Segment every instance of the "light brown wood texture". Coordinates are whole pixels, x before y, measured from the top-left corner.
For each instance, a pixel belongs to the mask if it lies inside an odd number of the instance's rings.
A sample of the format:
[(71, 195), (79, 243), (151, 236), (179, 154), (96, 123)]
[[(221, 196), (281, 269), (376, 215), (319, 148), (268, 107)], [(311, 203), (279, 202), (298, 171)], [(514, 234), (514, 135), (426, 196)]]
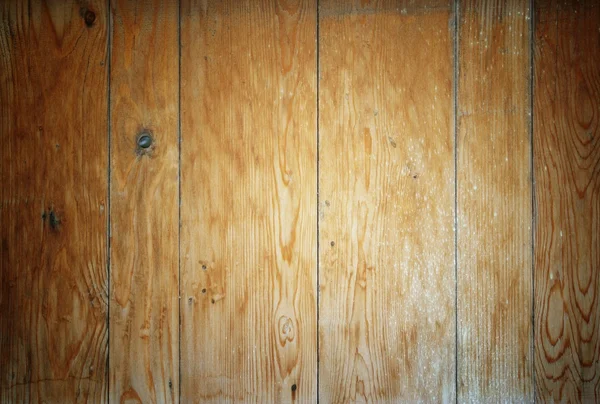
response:
[(570, 402), (600, 402), (600, 232), (600, 36), (600, 5), (594, 1), (538, 1), (536, 5), (534, 109), (534, 150), (536, 209), (537, 213), (535, 247), (535, 356), (536, 394), (541, 401)]
[(530, 130), (530, 10), (526, 1), (463, 0), (459, 3), (457, 118), (458, 129), (457, 150), (457, 237), (458, 259), (457, 272), (458, 402), (533, 401), (532, 366), (532, 199)]
[(107, 317), (106, 216), (107, 194), (107, 10), (103, 1), (88, 1), (85, 7), (69, 2), (42, 3), (19, 1), (2, 1), (0, 6), (0, 171), (2, 179), (0, 213), (1, 256), (0, 267), (0, 403), (40, 402), (99, 402), (106, 394)]
[(183, 402), (310, 402), (316, 399), (316, 181), (316, 5), (314, 1), (182, 1), (181, 107), (182, 133), (181, 160), (182, 184), (181, 229), (181, 368)]
[[(286, 403), (415, 402), (600, 402), (600, 4), (594, 0), (92, 0), (82, 1), (0, 0), (0, 402)], [(142, 131), (152, 135), (148, 150), (137, 145)]]
[(448, 1), (388, 2), (367, 2), (321, 1), (319, 13), (319, 135), (319, 280), (320, 294), (319, 317), (319, 393), (321, 402), (393, 402), (418, 400), (453, 401), (455, 396), (455, 330), (454, 211), (453, 52), (452, 7)]
[[(110, 402), (177, 402), (179, 395), (179, 301), (178, 228), (179, 206), (178, 177), (179, 163), (178, 140), (178, 4), (167, 0), (142, 1), (116, 0), (111, 2), (112, 38), (110, 82), (111, 115), (110, 238), (110, 292), (109, 397)], [(153, 137), (152, 147), (144, 150), (137, 147), (137, 136), (146, 129)]]

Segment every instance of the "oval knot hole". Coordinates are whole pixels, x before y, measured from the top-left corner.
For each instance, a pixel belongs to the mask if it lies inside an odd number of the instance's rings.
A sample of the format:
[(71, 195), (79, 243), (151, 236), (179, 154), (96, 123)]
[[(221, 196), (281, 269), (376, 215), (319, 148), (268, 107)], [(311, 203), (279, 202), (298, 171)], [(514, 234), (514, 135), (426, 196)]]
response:
[(143, 129), (141, 132), (136, 135), (136, 155), (141, 156), (147, 155), (148, 156), (152, 156), (155, 148), (156, 148), (156, 144), (154, 136), (151, 131), (147, 129)]

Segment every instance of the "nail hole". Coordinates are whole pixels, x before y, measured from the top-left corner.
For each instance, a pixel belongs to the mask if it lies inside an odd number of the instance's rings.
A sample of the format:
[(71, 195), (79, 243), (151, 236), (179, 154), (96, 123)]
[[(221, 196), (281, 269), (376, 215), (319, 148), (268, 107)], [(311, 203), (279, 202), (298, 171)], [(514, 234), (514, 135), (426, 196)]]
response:
[(203, 271), (204, 270), (208, 269), (207, 268), (207, 267), (204, 263), (202, 266)]
[(297, 385), (295, 384), (294, 383), (291, 387), (291, 391), (294, 392), (297, 390)]
[(332, 240), (330, 244), (332, 248), (333, 247), (335, 246), (335, 242), (333, 241)]
[(202, 293), (206, 293), (206, 289), (204, 287), (202, 290)]
[(215, 299), (211, 299), (211, 303), (214, 304), (215, 303)]

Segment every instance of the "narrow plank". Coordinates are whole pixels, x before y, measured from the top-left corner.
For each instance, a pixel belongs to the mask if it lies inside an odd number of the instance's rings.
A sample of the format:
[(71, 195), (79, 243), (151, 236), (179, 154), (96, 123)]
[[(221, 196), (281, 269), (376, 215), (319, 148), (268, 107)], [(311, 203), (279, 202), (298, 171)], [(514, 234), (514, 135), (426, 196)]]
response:
[[(177, 402), (179, 397), (179, 320), (178, 285), (179, 281), (178, 228), (179, 203), (178, 190), (178, 59), (178, 3), (165, 0), (139, 1), (131, 0), (111, 1), (112, 25), (112, 41), (110, 83), (111, 96), (111, 177), (110, 182), (111, 216), (110, 287), (109, 397), (111, 402), (137, 401), (142, 402)], [(142, 133), (148, 133), (152, 139), (152, 145), (146, 149), (139, 147), (138, 140)]]
[(2, 181), (0, 211), (1, 262), (0, 293), (0, 403), (37, 402), (101, 402), (106, 396), (107, 316), (107, 227), (106, 223), (107, 185), (107, 11), (105, 2), (90, 0), (84, 8), (74, 2), (4, 1), (0, 3), (0, 168)]
[(541, 0), (536, 2), (534, 116), (534, 158), (536, 207), (537, 213), (535, 247), (535, 343), (536, 393), (542, 401), (571, 402), (600, 402), (600, 198), (600, 36), (600, 7), (596, 1), (557, 1)]
[(324, 0), (320, 2), (319, 41), (319, 200), (319, 271), (320, 277), (319, 332), (319, 397), (324, 402), (390, 402), (427, 400), (449, 402), (455, 399), (455, 324), (454, 205), (453, 52), (452, 7), (449, 1), (383, 1), (377, 2)]
[(314, 0), (299, 1), (239, 0), (194, 2), (182, 1), (181, 42), (182, 171), (181, 244), (182, 271), (181, 336), (182, 402), (312, 402), (316, 396), (316, 44), (316, 4)]
[(459, 402), (520, 402), (533, 400), (532, 367), (532, 209), (530, 119), (530, 10), (527, 1), (464, 0), (459, 2), (457, 118), (458, 129), (457, 152), (457, 246), (458, 250), (457, 301), (458, 344), (457, 353)]

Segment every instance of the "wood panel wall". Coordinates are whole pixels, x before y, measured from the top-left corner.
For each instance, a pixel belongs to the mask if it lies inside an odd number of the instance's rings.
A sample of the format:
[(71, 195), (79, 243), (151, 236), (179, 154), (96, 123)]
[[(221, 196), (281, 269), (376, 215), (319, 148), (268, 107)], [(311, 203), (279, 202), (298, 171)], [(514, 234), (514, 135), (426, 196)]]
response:
[(319, 12), (319, 281), (320, 293), (319, 318), (320, 398), (325, 402), (416, 400), (423, 397), (436, 401), (454, 401), (455, 389), (454, 213), (453, 58), (452, 6), (448, 1), (422, 1), (418, 3), (321, 1)]
[(181, 255), (182, 402), (294, 402), (310, 402), (316, 395), (317, 354), (316, 347), (316, 139), (316, 3), (312, 1), (289, 2), (242, 0), (225, 2), (182, 2), (181, 71), (182, 130)]
[[(111, 1), (112, 26), (110, 74), (110, 164), (110, 221), (109, 234), (110, 258), (109, 378), (109, 401), (172, 402), (179, 398), (179, 162), (178, 41), (178, 8), (176, 3), (168, 0), (137, 1), (133, 0)], [(147, 149), (138, 145), (139, 137), (151, 136), (152, 144)]]
[(336, 402), (593, 402), (600, 401), (600, 120), (600, 7), (594, 0), (260, 0), (168, 0), (2, 1), (0, 8), (0, 402)]
[(521, 0), (499, 2), (480, 0), (466, 0), (459, 3), (457, 38), (457, 164), (456, 168), (457, 206), (457, 334), (458, 400), (464, 402), (532, 401), (533, 397), (532, 380), (532, 240), (531, 99), (530, 13), (529, 3)]
[(104, 1), (90, 1), (85, 7), (69, 2), (52, 4), (3, 1), (0, 5), (2, 27), (0, 35), (0, 130), (1, 176), (0, 233), (2, 241), (1, 253), (0, 324), (0, 403), (103, 401), (107, 392), (108, 321), (107, 227), (108, 199), (108, 87), (108, 10)]
[(586, 402), (600, 402), (600, 116), (600, 6), (594, 1), (548, 1), (536, 4), (534, 94), (534, 130), (533, 135), (536, 207), (535, 266), (535, 352), (536, 392), (539, 397), (557, 401)]

